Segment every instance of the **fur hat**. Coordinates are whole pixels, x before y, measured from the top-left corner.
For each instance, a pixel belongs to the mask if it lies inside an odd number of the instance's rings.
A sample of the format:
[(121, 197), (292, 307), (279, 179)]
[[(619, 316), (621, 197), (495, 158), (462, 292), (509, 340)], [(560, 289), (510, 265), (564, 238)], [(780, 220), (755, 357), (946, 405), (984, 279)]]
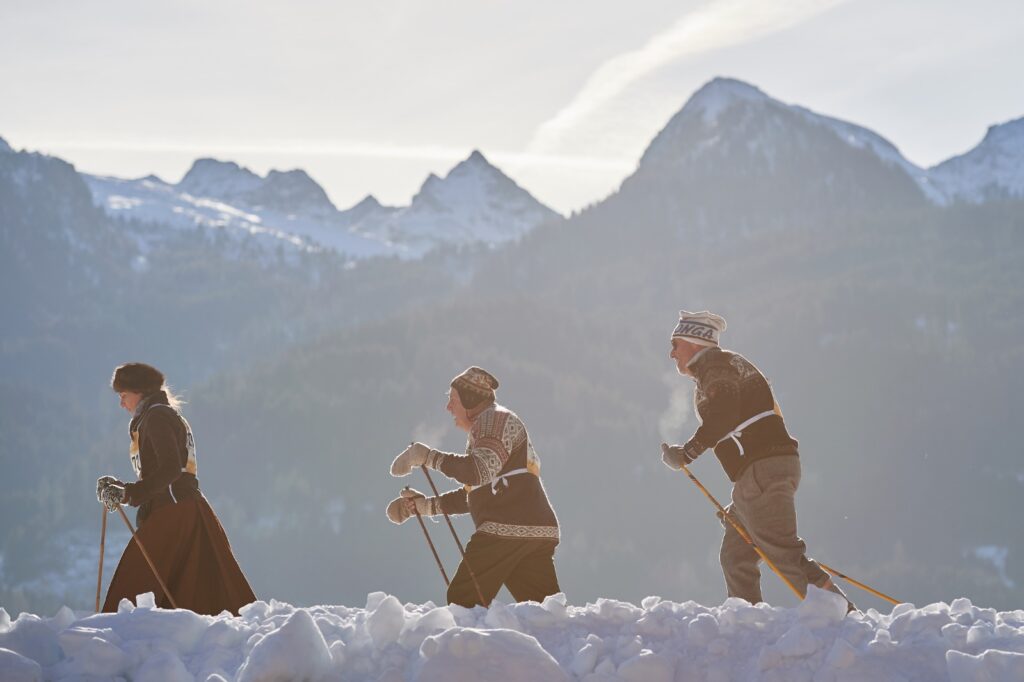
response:
[(692, 343), (704, 346), (718, 346), (721, 332), (725, 331), (727, 326), (724, 318), (708, 311), (703, 311), (695, 313), (683, 310), (680, 314), (679, 321), (672, 334), (672, 338), (681, 338)]
[(144, 363), (127, 363), (116, 368), (111, 380), (111, 387), (116, 392), (136, 392), (145, 396), (158, 391), (163, 387), (165, 380), (164, 374), (151, 365)]

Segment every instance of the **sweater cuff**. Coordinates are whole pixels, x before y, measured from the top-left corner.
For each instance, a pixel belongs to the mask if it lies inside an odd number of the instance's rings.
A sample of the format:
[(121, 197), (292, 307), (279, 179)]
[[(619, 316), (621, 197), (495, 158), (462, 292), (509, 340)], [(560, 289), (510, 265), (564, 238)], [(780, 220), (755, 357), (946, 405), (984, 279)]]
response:
[(448, 454), (434, 449), (429, 450), (425, 463), (426, 467), (439, 471), (447, 455)]
[(695, 438), (691, 438), (682, 448), (687, 459), (691, 462), (695, 461), (701, 454), (707, 450), (707, 448)]

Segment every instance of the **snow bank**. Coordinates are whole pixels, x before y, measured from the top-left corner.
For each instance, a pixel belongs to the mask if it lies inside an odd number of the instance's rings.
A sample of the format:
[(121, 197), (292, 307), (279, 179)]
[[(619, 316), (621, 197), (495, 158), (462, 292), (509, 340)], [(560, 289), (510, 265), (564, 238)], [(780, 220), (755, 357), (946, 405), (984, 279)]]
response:
[(799, 608), (775, 608), (732, 599), (713, 607), (648, 598), (639, 606), (604, 598), (582, 607), (569, 606), (561, 594), (542, 603), (494, 604), (490, 609), (408, 604), (381, 592), (369, 594), (365, 608), (322, 606), (301, 609), (276, 601), (249, 604), (240, 615), (200, 616), (187, 611), (164, 610), (122, 602), (119, 613), (76, 616), (64, 608), (50, 619), (23, 613), (14, 621), (0, 608), (0, 680), (130, 680), (271, 682), (278, 680), (343, 680), (444, 682), (527, 681), (648, 682), (758, 680), (765, 682), (898, 682), (977, 682), (1024, 680), (1024, 611), (999, 612), (974, 606), (966, 598), (919, 608), (903, 603), (886, 615), (873, 610), (845, 615), (845, 601), (814, 588)]

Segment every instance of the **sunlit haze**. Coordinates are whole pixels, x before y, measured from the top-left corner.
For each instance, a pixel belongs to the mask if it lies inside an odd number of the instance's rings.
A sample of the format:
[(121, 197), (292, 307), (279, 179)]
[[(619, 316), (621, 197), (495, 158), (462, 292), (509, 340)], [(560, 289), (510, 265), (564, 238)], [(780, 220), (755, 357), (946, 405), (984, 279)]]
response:
[(630, 173), (649, 141), (697, 88), (719, 74), (745, 80), (776, 98), (869, 127), (896, 144), (913, 163), (928, 167), (976, 145), (988, 126), (1024, 115), (1024, 89), (1017, 87), (1024, 60), (1016, 40), (1024, 23), (1024, 8), (1012, 0), (886, 2), (882, 0), (797, 0), (769, 3), (741, 0), (612, 3), (344, 2), (180, 2), (156, 4), (121, 1), (74, 3), (46, 0), (0, 4), (3, 100), (0, 134), (14, 146), (59, 155), (89, 173), (134, 177), (153, 173), (175, 183), (195, 158), (206, 156), (236, 161), (255, 170), (304, 168), (342, 209), (370, 194), (391, 205), (407, 202), (430, 172), (442, 175), (476, 148), (544, 203), (564, 213), (604, 198)]

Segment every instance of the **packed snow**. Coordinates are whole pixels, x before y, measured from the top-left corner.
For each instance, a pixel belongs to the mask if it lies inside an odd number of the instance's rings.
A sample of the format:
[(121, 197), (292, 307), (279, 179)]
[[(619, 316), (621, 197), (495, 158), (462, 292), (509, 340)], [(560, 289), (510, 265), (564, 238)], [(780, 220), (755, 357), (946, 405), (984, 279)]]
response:
[(732, 599), (712, 607), (647, 598), (639, 605), (604, 598), (580, 607), (568, 605), (563, 594), (549, 597), (543, 603), (493, 604), (489, 609), (402, 603), (393, 595), (371, 593), (364, 608), (337, 606), (294, 607), (274, 600), (245, 606), (239, 615), (201, 616), (188, 611), (155, 609), (152, 594), (140, 595), (137, 608), (125, 599), (116, 614), (75, 614), (65, 607), (49, 619), (23, 613), (14, 620), (0, 608), (0, 678), (6, 682), (38, 680), (130, 680), (271, 682), (275, 680), (500, 681), (672, 682), (678, 680), (734, 680), (844, 682), (869, 679), (875, 682), (974, 682), (1024, 680), (1024, 610), (1002, 612), (975, 606), (965, 598), (919, 608), (903, 603), (887, 614), (872, 610), (847, 614), (844, 599), (812, 587), (807, 599), (796, 608), (779, 608)]

